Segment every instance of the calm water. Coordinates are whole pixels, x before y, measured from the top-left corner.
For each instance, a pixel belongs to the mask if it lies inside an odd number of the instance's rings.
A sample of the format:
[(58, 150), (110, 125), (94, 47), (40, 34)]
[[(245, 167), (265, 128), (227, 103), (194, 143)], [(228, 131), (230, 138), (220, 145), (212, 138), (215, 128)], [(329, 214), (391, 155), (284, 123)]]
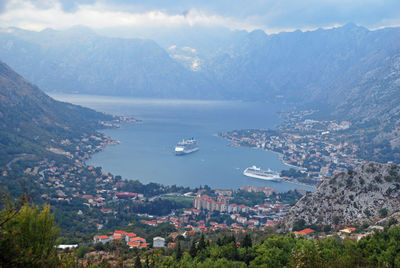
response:
[[(279, 108), (270, 104), (263, 103), (228, 101), (198, 101), (143, 99), (136, 99), (96, 96), (74, 95), (52, 95), (54, 98), (93, 108), (97, 110), (113, 114), (137, 117), (144, 122), (133, 124), (124, 124), (118, 129), (106, 129), (104, 133), (121, 142), (119, 145), (109, 146), (102, 152), (96, 154), (86, 163), (101, 167), (106, 171), (130, 179), (138, 179), (143, 183), (154, 182), (170, 185), (198, 186), (203, 185), (208, 185), (214, 188), (228, 188), (235, 189), (239, 187), (250, 185), (270, 187), (279, 191), (285, 191), (295, 188), (308, 188), (291, 184), (271, 182), (245, 177), (242, 173), (245, 168), (254, 165), (279, 171), (287, 168), (274, 153), (254, 149), (233, 147), (228, 146), (229, 142), (221, 138), (215, 136), (216, 133), (229, 130), (248, 128), (271, 128), (279, 124), (280, 120), (278, 116)], [(180, 139), (194, 137), (198, 140), (200, 150), (195, 153), (183, 156), (174, 156), (173, 151), (174, 147)]]

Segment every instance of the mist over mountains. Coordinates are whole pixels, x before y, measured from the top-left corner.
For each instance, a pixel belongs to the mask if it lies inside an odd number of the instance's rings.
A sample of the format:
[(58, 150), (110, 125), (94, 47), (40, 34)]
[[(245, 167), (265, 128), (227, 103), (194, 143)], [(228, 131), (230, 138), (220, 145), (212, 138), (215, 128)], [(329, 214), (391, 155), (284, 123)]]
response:
[[(229, 30), (224, 28), (202, 27), (184, 28), (179, 31), (175, 29), (155, 36), (156, 41), (135, 38), (129, 39), (101, 36), (85, 27), (74, 27), (66, 31), (44, 30), (38, 33), (15, 28), (3, 29), (0, 34), (0, 58), (12, 68), (45, 91), (51, 92), (77, 93), (142, 97), (204, 99), (236, 99), (265, 101), (292, 104), (303, 107), (326, 107), (335, 117), (359, 122), (363, 124), (373, 121), (390, 121), (399, 117), (399, 90), (400, 28), (388, 28), (372, 31), (351, 23), (342, 27), (323, 30), (286, 32), (268, 35), (259, 29), (251, 32)], [(111, 28), (105, 35), (112, 36)]]
[[(45, 30), (41, 32), (31, 32), (18, 29), (9, 29), (0, 33), (0, 58), (22, 75), (46, 91), (143, 97), (181, 98), (236, 99), (277, 101), (282, 100), (298, 103), (327, 100), (332, 105), (340, 103), (348, 96), (354, 95), (356, 90), (362, 96), (363, 91), (357, 88), (368, 86), (364, 80), (379, 67), (382, 71), (375, 74), (375, 78), (395, 66), (395, 58), (388, 61), (388, 57), (396, 57), (400, 50), (400, 30), (396, 28), (373, 31), (351, 24), (338, 28), (303, 32), (299, 31), (268, 35), (259, 29), (249, 33), (242, 31), (221, 31), (221, 37), (215, 38), (218, 31), (204, 29), (196, 35), (188, 30), (177, 35), (175, 44), (172, 37), (164, 36), (158, 37), (163, 47), (153, 41), (145, 39), (125, 39), (100, 36), (86, 28), (76, 27), (65, 31)], [(187, 32), (186, 47), (183, 36)]]

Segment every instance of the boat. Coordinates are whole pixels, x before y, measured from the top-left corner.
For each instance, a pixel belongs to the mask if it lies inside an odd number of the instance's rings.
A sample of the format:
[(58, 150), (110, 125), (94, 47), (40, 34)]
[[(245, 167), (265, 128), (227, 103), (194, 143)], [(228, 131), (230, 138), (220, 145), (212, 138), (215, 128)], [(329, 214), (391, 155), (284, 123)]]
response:
[(175, 154), (178, 155), (183, 155), (192, 153), (198, 151), (199, 149), (197, 142), (194, 138), (190, 138), (192, 139), (183, 140), (177, 143), (177, 144), (175, 147)]
[(271, 181), (281, 181), (282, 179), (279, 174), (278, 172), (273, 171), (270, 169), (269, 169), (265, 171), (253, 165), (254, 166), (249, 167), (244, 170), (243, 175), (254, 178), (256, 178)]

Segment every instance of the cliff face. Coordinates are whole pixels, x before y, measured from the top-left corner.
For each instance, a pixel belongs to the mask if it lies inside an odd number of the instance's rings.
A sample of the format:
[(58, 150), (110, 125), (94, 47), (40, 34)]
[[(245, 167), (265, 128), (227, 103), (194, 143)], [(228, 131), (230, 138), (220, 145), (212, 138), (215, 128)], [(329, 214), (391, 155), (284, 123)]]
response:
[(296, 204), (288, 213), (284, 223), (286, 229), (291, 230), (294, 224), (300, 220), (304, 220), (305, 225), (329, 225), (334, 227), (342, 225), (347, 225), (366, 222), (373, 223), (395, 212), (400, 210), (400, 167), (393, 164), (387, 164), (369, 163), (348, 172), (339, 174), (325, 180), (314, 193), (309, 193), (301, 198)]

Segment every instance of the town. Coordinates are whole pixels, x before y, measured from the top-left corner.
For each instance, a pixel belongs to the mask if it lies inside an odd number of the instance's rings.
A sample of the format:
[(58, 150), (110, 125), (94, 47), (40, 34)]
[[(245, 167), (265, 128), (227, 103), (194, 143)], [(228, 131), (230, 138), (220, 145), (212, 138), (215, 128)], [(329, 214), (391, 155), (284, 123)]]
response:
[[(293, 190), (282, 194), (267, 187), (246, 186), (236, 190), (228, 189), (212, 189), (207, 186), (192, 189), (187, 187), (165, 186), (154, 183), (143, 185), (139, 181), (127, 180), (102, 171), (100, 167), (89, 166), (84, 163), (91, 155), (102, 150), (106, 146), (119, 143), (101, 133), (96, 133), (71, 140), (63, 139), (46, 149), (51, 152), (61, 156), (66, 161), (45, 160), (37, 161), (21, 158), (11, 164), (19, 164), (24, 169), (24, 175), (31, 179), (31, 198), (52, 205), (58, 223), (63, 231), (63, 240), (68, 241), (106, 243), (113, 241), (124, 242), (130, 248), (164, 247), (166, 237), (179, 235), (186, 237), (201, 233), (225, 231), (237, 234), (253, 231), (264, 231), (269, 228), (277, 229), (292, 205), (305, 194), (306, 190)], [(277, 131), (255, 130), (234, 131), (220, 135), (231, 140), (234, 145), (249, 146), (281, 153), (285, 163), (298, 167), (309, 176), (318, 178), (338, 172), (352, 166), (358, 161), (355, 156), (356, 148), (334, 139), (329, 134), (334, 131), (343, 131), (351, 126), (348, 122), (322, 122), (311, 120), (299, 122), (289, 120), (286, 126), (293, 131), (283, 132), (282, 127)], [(295, 235), (308, 235), (316, 231), (303, 225), (304, 229)], [(2, 177), (15, 176), (10, 169), (2, 169)], [(105, 126), (116, 127), (115, 123), (104, 122)], [(173, 241), (169, 240), (167, 247), (174, 247)]]
[[(102, 171), (100, 167), (89, 166), (84, 163), (91, 155), (102, 150), (106, 146), (119, 143), (101, 133), (97, 132), (72, 139), (63, 139), (56, 141), (46, 149), (59, 156), (63, 161), (43, 159), (39, 161), (24, 156), (12, 161), (9, 165), (18, 165), (18, 169), (5, 168), (1, 170), (1, 176), (6, 177), (16, 177), (15, 170), (22, 170), (24, 177), (28, 178), (31, 198), (40, 203), (46, 202), (51, 205), (65, 238), (72, 240), (87, 241), (91, 234), (100, 234), (104, 230), (109, 231), (117, 226), (122, 228), (130, 226), (135, 232), (146, 238), (158, 228), (167, 228), (170, 232), (195, 233), (208, 231), (225, 230), (236, 232), (242, 232), (248, 229), (260, 229), (278, 224), (282, 220), (292, 204), (303, 195), (306, 191), (293, 191), (286, 193), (279, 193), (269, 188), (248, 186), (237, 190), (227, 189), (212, 189), (206, 186), (193, 189), (185, 187), (165, 186), (154, 183), (144, 185), (137, 181), (124, 180), (120, 177)], [(103, 122), (103, 126), (118, 127), (115, 122)], [(17, 187), (18, 181), (6, 180), (11, 183)], [(143, 241), (136, 246), (142, 246), (147, 245)]]
[(303, 118), (312, 112), (302, 112), (292, 112), (287, 115), (284, 123), (279, 126), (277, 130), (269, 130), (253, 129), (232, 131), (218, 134), (222, 137), (232, 141), (231, 146), (245, 146), (258, 148), (278, 153), (285, 164), (299, 169), (301, 173), (310, 178), (322, 179), (324, 177), (342, 172), (361, 164), (366, 163), (366, 161), (360, 159), (357, 155), (359, 148), (355, 145), (348, 142), (345, 133), (351, 127), (351, 123), (347, 121), (338, 122), (336, 121), (320, 121)]

